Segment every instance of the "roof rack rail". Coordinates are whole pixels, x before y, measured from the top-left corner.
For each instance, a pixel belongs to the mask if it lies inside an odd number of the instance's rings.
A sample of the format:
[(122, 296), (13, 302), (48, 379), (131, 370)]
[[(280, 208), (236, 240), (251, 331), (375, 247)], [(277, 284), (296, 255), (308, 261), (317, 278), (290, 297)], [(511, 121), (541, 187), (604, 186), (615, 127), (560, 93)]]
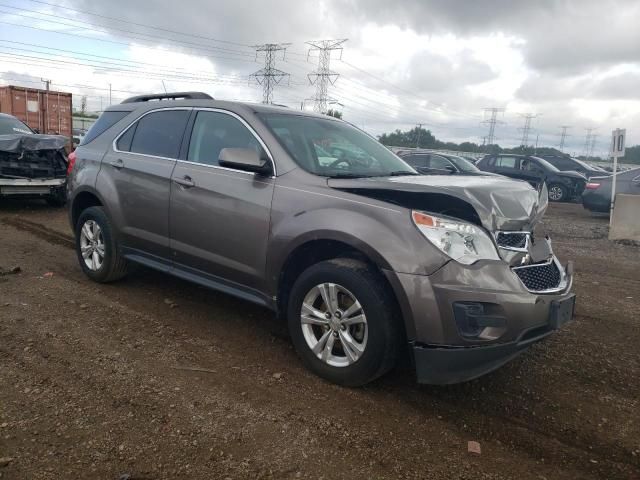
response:
[(213, 100), (214, 98), (203, 92), (172, 92), (174, 93), (152, 94), (140, 95), (127, 98), (120, 103), (124, 104), (129, 103), (146, 102), (155, 100), (159, 100), (196, 99), (200, 99)]

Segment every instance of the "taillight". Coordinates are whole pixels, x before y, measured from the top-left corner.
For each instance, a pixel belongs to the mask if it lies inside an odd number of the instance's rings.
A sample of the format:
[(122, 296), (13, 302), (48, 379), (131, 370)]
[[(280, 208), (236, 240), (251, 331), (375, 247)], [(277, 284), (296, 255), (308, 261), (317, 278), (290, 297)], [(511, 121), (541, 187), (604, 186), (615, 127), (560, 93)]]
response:
[(590, 182), (586, 184), (585, 189), (589, 190), (593, 190), (597, 189), (602, 185), (599, 183)]
[(76, 155), (75, 150), (68, 155), (68, 159), (67, 176), (69, 176), (75, 164), (76, 159)]

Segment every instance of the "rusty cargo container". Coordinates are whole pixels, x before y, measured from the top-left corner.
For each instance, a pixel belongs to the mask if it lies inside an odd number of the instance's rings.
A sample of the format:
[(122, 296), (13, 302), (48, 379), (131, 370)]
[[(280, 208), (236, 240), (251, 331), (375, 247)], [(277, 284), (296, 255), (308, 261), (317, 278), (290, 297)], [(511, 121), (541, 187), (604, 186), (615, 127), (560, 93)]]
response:
[(0, 86), (0, 112), (13, 115), (40, 133), (47, 134), (59, 134), (72, 139), (72, 94), (67, 92), (52, 91), (8, 85), (10, 86)]

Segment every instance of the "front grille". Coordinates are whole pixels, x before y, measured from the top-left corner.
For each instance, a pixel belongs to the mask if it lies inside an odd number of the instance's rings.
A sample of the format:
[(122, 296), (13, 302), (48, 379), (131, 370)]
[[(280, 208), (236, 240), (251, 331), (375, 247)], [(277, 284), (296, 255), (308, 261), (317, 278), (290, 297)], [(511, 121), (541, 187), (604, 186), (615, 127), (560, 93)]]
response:
[(499, 247), (507, 248), (511, 248), (522, 249), (526, 248), (527, 240), (529, 233), (523, 232), (499, 232), (496, 240)]
[(559, 287), (562, 279), (560, 271), (555, 261), (545, 262), (545, 263), (530, 265), (522, 267), (517, 267), (513, 269), (527, 289), (533, 292), (537, 292), (552, 289)]

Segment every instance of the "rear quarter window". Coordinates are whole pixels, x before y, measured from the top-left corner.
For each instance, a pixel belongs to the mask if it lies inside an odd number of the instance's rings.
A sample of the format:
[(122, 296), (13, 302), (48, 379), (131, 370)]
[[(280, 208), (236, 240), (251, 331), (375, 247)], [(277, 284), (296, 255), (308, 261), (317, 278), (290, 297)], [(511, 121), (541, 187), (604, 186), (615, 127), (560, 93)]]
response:
[(85, 145), (92, 141), (129, 114), (131, 112), (125, 111), (105, 111), (90, 128), (80, 144)]

